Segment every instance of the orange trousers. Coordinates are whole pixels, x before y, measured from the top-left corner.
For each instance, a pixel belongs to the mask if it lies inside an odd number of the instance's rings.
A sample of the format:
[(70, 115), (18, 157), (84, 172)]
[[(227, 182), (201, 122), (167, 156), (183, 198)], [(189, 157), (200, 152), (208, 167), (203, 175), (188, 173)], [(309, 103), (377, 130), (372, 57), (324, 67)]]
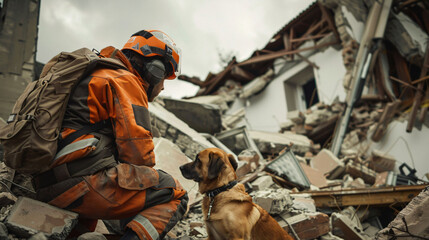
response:
[[(162, 170), (153, 170), (158, 176), (159, 182), (154, 178), (148, 182), (140, 179), (134, 184), (127, 183), (124, 189), (124, 183), (121, 184), (121, 178), (114, 167), (106, 171), (101, 171), (93, 175), (84, 177), (86, 179), (53, 199), (49, 203), (56, 206), (70, 210), (79, 214), (80, 218), (97, 220), (100, 219), (117, 219), (121, 220), (121, 225), (124, 229), (128, 228), (133, 230), (141, 239), (162, 239), (174, 226), (182, 217), (186, 211), (188, 199), (186, 191), (182, 187), (179, 182)], [(94, 222), (86, 221), (86, 224), (93, 225)]]

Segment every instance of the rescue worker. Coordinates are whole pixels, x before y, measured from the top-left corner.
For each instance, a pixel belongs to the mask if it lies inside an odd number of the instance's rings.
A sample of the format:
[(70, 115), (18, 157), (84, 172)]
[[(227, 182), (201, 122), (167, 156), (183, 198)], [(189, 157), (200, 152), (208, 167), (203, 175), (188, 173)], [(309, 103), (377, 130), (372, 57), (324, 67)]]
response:
[(94, 230), (98, 219), (119, 219), (125, 233), (122, 239), (162, 239), (171, 228), (181, 219), (187, 208), (188, 195), (178, 181), (163, 171), (154, 169), (155, 162), (154, 147), (148, 104), (164, 89), (164, 79), (175, 79), (180, 73), (180, 51), (172, 40), (165, 33), (155, 30), (142, 30), (132, 35), (121, 50), (110, 46), (100, 50), (99, 57), (118, 59), (127, 69), (98, 69), (79, 83), (69, 101), (64, 118), (58, 151), (51, 169), (34, 178), (34, 183), (38, 199), (58, 207), (79, 213), (81, 223), (85, 223), (90, 231)]

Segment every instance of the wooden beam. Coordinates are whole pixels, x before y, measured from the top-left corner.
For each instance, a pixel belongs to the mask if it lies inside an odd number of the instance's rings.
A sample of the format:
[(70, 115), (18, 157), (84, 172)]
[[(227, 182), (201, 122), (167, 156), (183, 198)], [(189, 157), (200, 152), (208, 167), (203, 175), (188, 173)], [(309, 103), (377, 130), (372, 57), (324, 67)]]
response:
[[(414, 101), (412, 107), (411, 113), (409, 114), (409, 118), (406, 131), (408, 132), (412, 132), (412, 130), (417, 113), (418, 109), (419, 110), (422, 99), (424, 97), (423, 93), (424, 89), (424, 82), (419, 82), (417, 88)], [(420, 78), (424, 78), (427, 74), (427, 72), (428, 68), (426, 67), (429, 62), (429, 41), (427, 41), (427, 46), (424, 58), (424, 62), (423, 62), (420, 74)]]
[(319, 69), (319, 66), (312, 62), (310, 60), (299, 53), (296, 53), (296, 55), (306, 62), (311, 66), (314, 68)]
[(387, 206), (399, 203), (402, 204), (407, 204), (425, 188), (428, 186), (427, 184), (425, 185), (409, 185), (390, 187), (373, 188), (351, 189), (346, 189), (335, 191), (304, 191), (297, 193), (291, 194), (291, 196), (298, 196), (301, 194), (309, 194), (314, 201), (316, 206), (321, 208), (325, 207), (340, 208), (350, 206), (359, 206), (363, 205), (376, 206)]
[(305, 51), (316, 49), (333, 45), (337, 43), (336, 40), (335, 42), (331, 42), (320, 44), (310, 47), (299, 49), (287, 51), (288, 50), (283, 50), (275, 52), (275, 53), (258, 56), (256, 56), (247, 60), (237, 64), (238, 66), (242, 66), (255, 63), (262, 62), (270, 60), (288, 55), (299, 53)]
[(327, 22), (330, 29), (334, 34), (338, 42), (340, 42), (340, 38), (334, 23), (334, 20), (331, 14), (330, 15), (324, 5), (319, 2), (318, 3), (318, 4), (322, 12), (322, 19), (323, 19)]
[(328, 33), (324, 34), (312, 35), (310, 36), (304, 37), (293, 39), (292, 38), (291, 42), (299, 42), (309, 40), (325, 37), (326, 36), (330, 34)]
[(243, 79), (247, 81), (249, 81), (255, 78), (256, 77), (252, 74), (244, 70), (238, 66), (233, 66), (231, 70), (231, 75), (236, 78), (239, 79)]
[(193, 76), (195, 77), (189, 77), (186, 75), (181, 75), (177, 78), (180, 80), (191, 83), (200, 87), (203, 87), (204, 85), (204, 81), (202, 81), (197, 77)]
[[(230, 72), (231, 68), (235, 65), (236, 65), (236, 62), (235, 57), (222, 72), (221, 72), (212, 79), (210, 84), (209, 84), (205, 90), (201, 95), (207, 94), (211, 93), (211, 92), (216, 85), (223, 79), (226, 74)], [(263, 56), (265, 56), (264, 54)]]

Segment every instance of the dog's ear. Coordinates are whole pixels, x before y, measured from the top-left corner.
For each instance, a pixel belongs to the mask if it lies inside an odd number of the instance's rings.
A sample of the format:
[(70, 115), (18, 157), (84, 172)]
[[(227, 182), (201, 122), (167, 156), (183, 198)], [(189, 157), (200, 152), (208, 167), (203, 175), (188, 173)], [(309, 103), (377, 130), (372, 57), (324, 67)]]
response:
[(232, 154), (228, 154), (228, 158), (235, 172), (237, 168), (238, 167), (238, 163), (237, 162)]
[(224, 163), (219, 155), (215, 153), (211, 152), (209, 154), (209, 158), (208, 175), (208, 179), (211, 180), (215, 179), (218, 175), (222, 169), (224, 165)]

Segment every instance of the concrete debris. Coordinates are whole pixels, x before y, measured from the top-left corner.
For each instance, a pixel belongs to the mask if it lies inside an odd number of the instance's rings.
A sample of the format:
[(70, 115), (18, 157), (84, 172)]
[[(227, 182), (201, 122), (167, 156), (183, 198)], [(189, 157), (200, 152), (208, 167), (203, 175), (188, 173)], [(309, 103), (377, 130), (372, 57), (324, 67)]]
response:
[(256, 170), (256, 169), (260, 164), (259, 162), (260, 158), (259, 154), (255, 151), (251, 149), (247, 149), (243, 151), (238, 155), (238, 160), (240, 161), (244, 161), (248, 163), (250, 168), (250, 172), (252, 172)]
[(107, 239), (103, 234), (96, 232), (87, 232), (89, 233), (85, 233), (81, 235), (76, 239), (78, 240), (107, 240)]
[(65, 239), (71, 231), (77, 222), (78, 214), (52, 206), (48, 204), (24, 197), (21, 197), (13, 207), (5, 222), (5, 223), (9, 230), (17, 236), (27, 238), (42, 231), (48, 238), (55, 239)]
[(275, 133), (259, 131), (249, 131), (250, 136), (254, 141), (261, 153), (266, 154), (272, 154), (277, 153), (284, 149), (285, 147), (289, 147), (295, 153), (304, 156), (306, 152), (311, 151), (312, 149), (312, 144), (311, 140), (306, 137), (306, 136), (295, 134), (291, 132), (279, 133)]
[(310, 162), (310, 166), (321, 171), (324, 175), (330, 172), (339, 166), (344, 166), (344, 163), (339, 160), (330, 150), (326, 149), (322, 149)]
[(165, 107), (167, 110), (171, 112), (177, 117), (186, 123), (192, 128), (198, 132), (203, 133), (215, 134), (222, 130), (221, 113), (221, 109), (216, 105), (210, 104), (206, 104), (191, 102), (186, 100), (164, 99)]
[(208, 147), (215, 147), (212, 143), (207, 140), (200, 134), (174, 115), (174, 114), (168, 111), (160, 104), (156, 102), (152, 102), (154, 103), (149, 103), (149, 108), (151, 115), (152, 119), (152, 126), (158, 130), (161, 137), (168, 139), (176, 144), (189, 158), (193, 159), (197, 153)]
[(270, 187), (274, 183), (271, 176), (269, 176), (265, 175), (267, 176), (262, 176), (258, 178), (254, 181), (251, 183), (252, 187), (252, 189), (257, 191), (264, 190)]
[[(428, 186), (429, 176), (427, 137), (429, 131), (427, 67), (424, 63), (428, 34), (428, 4), (424, 1), (393, 1), (391, 10), (382, 13), (387, 23), (384, 33), (377, 32), (378, 40), (370, 47), (372, 59), (364, 57), (359, 50), (363, 48), (369, 27), (378, 25), (370, 16), (370, 10), (382, 2), (387, 6), (389, 1), (317, 0), (296, 18), (281, 29), (262, 50), (258, 50), (243, 62), (231, 61), (228, 68), (218, 74), (210, 73), (205, 81), (181, 75), (180, 79), (196, 83), (201, 87), (196, 96), (178, 100), (159, 97), (149, 105), (156, 158), (156, 168), (162, 169), (178, 180), (187, 191), (190, 199), (188, 213), (167, 235), (166, 239), (206, 239), (207, 235), (201, 209), (201, 197), (194, 182), (184, 178), (177, 167), (192, 160), (202, 150), (209, 147), (219, 147), (236, 157), (238, 182), (243, 183), (255, 202), (268, 211), (294, 238), (327, 240), (352, 239), (429, 238)], [(0, 144), (0, 239), (65, 239), (77, 222), (77, 214), (29, 199), (34, 196), (31, 178), (15, 172), (4, 165), (2, 149)], [(25, 58), (14, 59), (23, 64), (0, 65), (6, 69), (2, 78), (20, 81), (8, 81), (7, 95), (0, 95), (6, 104), (0, 102), (0, 127), (6, 124), (3, 119), (16, 91), (32, 80), (34, 52), (32, 47), (27, 47)], [(118, 220), (99, 220), (96, 231), (79, 236), (76, 239), (111, 239), (110, 235), (123, 234)], [(350, 105), (350, 93), (357, 89), (355, 69), (367, 60), (367, 75), (357, 102)], [(340, 151), (331, 150), (341, 121), (346, 114), (350, 116), (342, 141)], [(407, 110), (414, 105), (421, 106), (414, 115)], [(1, 35), (0, 39), (8, 39), (8, 46), (12, 44), (11, 36)], [(16, 23), (5, 24), (11, 33)], [(31, 21), (35, 27), (36, 17), (32, 15)], [(351, 112), (345, 111), (347, 106), (353, 106)], [(418, 129), (412, 133), (408, 127)]]
[(253, 201), (260, 206), (265, 209), (268, 213), (276, 215), (281, 213), (289, 209), (293, 204), (292, 198), (291, 198), (288, 190), (284, 189), (275, 189), (265, 188), (269, 190), (261, 190), (252, 192)]
[(312, 196), (304, 194), (300, 194), (298, 195), (294, 195), (293, 198), (293, 204), (292, 208), (299, 211), (304, 212), (308, 212), (312, 213), (316, 212), (316, 210), (315, 201), (310, 197)]
[(413, 237), (424, 238), (429, 238), (429, 211), (428, 207), (429, 201), (429, 189), (427, 186), (423, 191), (412, 200), (396, 217), (386, 228), (377, 233), (376, 239), (390, 239), (393, 237), (406, 236), (402, 239), (416, 239)]
[(331, 218), (332, 230), (333, 234), (345, 239), (348, 238), (352, 239), (369, 240), (370, 238), (364, 234), (363, 230), (354, 224), (352, 220), (351, 220), (346, 216), (340, 213), (332, 213)]

